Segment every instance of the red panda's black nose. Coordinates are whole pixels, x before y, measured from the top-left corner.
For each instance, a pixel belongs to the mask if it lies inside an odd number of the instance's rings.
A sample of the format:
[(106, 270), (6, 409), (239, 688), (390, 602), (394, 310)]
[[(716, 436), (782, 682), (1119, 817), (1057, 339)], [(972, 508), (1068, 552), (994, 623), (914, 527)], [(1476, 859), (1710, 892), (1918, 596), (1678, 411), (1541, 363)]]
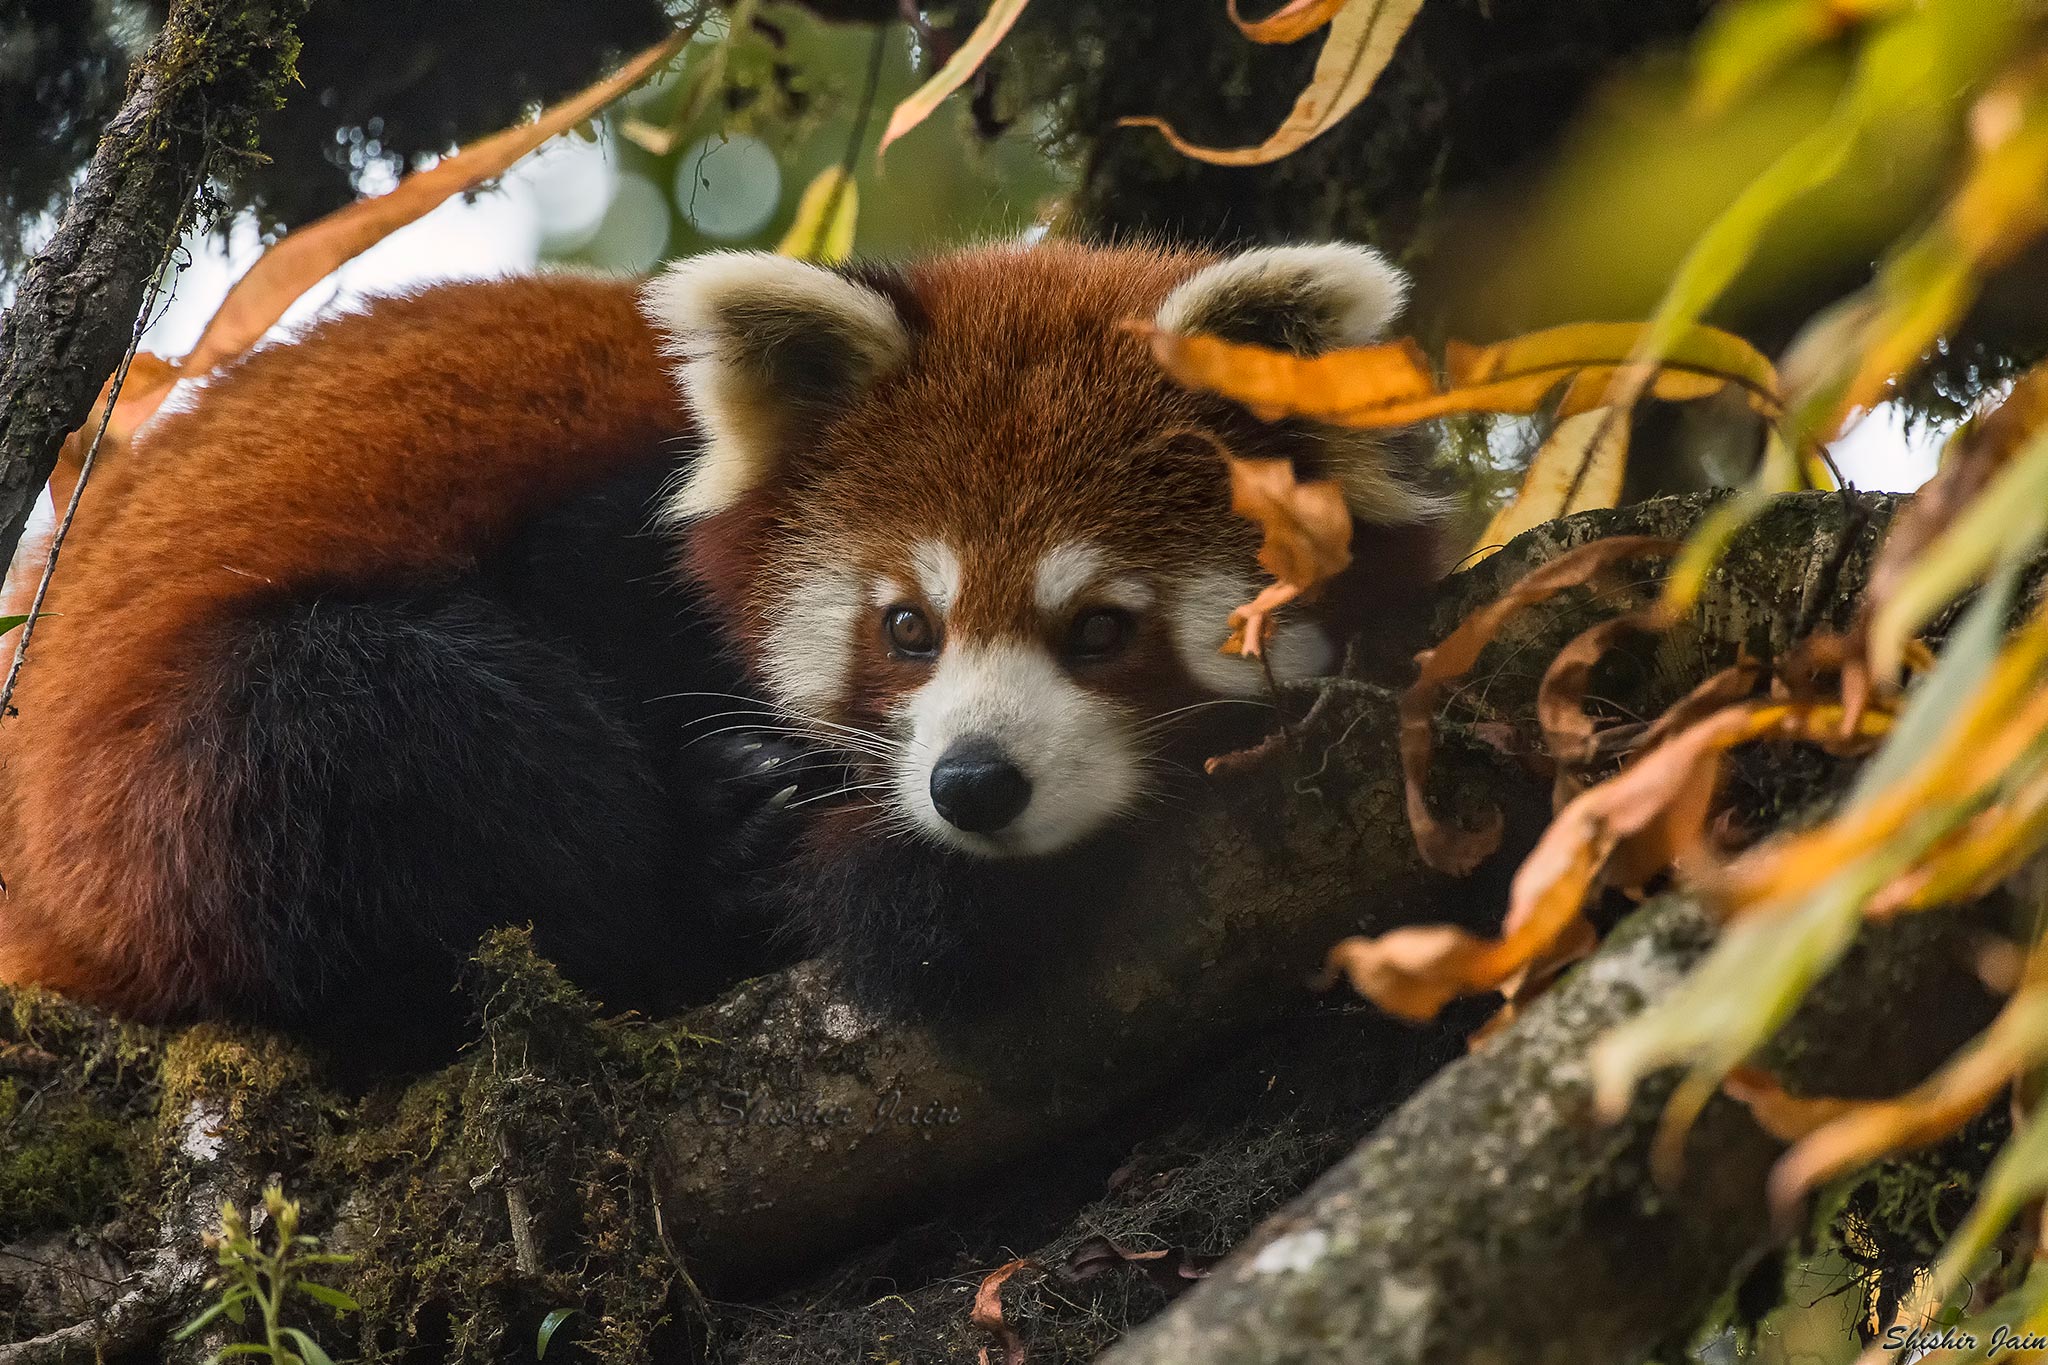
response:
[(1028, 779), (996, 745), (984, 740), (969, 740), (955, 744), (942, 755), (931, 771), (929, 790), (934, 807), (945, 821), (966, 832), (987, 834), (997, 832), (1016, 818), (1030, 801), (1031, 789)]

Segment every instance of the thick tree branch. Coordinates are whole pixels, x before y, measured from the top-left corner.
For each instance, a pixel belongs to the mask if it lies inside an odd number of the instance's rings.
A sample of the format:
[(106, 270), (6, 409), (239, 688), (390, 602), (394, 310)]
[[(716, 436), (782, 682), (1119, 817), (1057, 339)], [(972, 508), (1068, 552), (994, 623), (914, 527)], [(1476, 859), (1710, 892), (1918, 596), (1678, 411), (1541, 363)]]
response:
[[(1186, 1300), (1106, 1357), (1106, 1365), (1235, 1365), (1373, 1360), (1381, 1365), (1457, 1365), (1509, 1360), (1576, 1365), (1629, 1365), (1690, 1327), (1772, 1237), (1763, 1182), (1780, 1149), (1734, 1101), (1716, 1099), (1690, 1137), (1683, 1185), (1661, 1191), (1648, 1173), (1648, 1149), (1671, 1081), (1646, 1086), (1623, 1121), (1604, 1126), (1593, 1115), (1587, 1053), (1601, 1034), (1674, 988), (1712, 939), (1708, 919), (1682, 897), (1668, 897), (1639, 913), (1599, 953), (1495, 1043), (1445, 1069), (1359, 1149), (1268, 1224)], [(1787, 1036), (1795, 1054), (1805, 1031), (1836, 1059), (1862, 1045), (1863, 1081), (1930, 1066), (1988, 1018), (1988, 1003), (1966, 969), (1958, 926), (1947, 924), (1879, 938), (1824, 990), (1863, 1008), (1811, 1011)], [(1859, 1027), (1873, 999), (1924, 1024), (1907, 1057)], [(1902, 979), (1917, 987), (1904, 998), (1890, 991)]]

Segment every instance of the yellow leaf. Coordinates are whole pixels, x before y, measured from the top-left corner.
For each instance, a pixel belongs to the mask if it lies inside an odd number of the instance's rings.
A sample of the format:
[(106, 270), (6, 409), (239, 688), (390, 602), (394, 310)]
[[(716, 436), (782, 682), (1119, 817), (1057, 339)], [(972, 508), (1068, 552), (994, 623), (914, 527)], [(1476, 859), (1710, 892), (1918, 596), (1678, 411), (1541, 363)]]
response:
[(1291, 462), (1283, 459), (1241, 459), (1224, 452), (1231, 477), (1233, 511), (1259, 525), (1264, 534), (1258, 561), (1275, 580), (1252, 601), (1234, 609), (1229, 619), (1230, 633), (1222, 652), (1252, 657), (1261, 656), (1270, 615), (1343, 571), (1351, 562), (1352, 517), (1339, 484), (1332, 479), (1298, 483)]
[(1466, 564), (1489, 555), (1525, 529), (1573, 512), (1614, 506), (1621, 492), (1631, 434), (1627, 414), (1613, 408), (1595, 408), (1560, 420), (1534, 456), (1515, 497), (1493, 517)]
[(1252, 41), (1264, 44), (1282, 44), (1294, 42), (1327, 25), (1349, 0), (1292, 0), (1263, 19), (1248, 22), (1241, 16), (1239, 0), (1229, 0), (1229, 14), (1234, 24)]
[(1120, 126), (1154, 127), (1182, 154), (1208, 164), (1238, 166), (1263, 165), (1281, 159), (1332, 128), (1367, 97), (1424, 0), (1350, 0), (1335, 14), (1310, 82), (1279, 129), (1260, 145), (1235, 148), (1212, 148), (1188, 142), (1165, 120), (1151, 116), (1122, 118)]
[[(1617, 365), (1634, 350), (1644, 329), (1638, 324), (1575, 324), (1532, 333), (1487, 347), (1451, 342), (1446, 352), (1449, 387), (1439, 387), (1421, 350), (1407, 339), (1309, 357), (1202, 336), (1182, 336), (1131, 323), (1131, 329), (1150, 339), (1156, 360), (1181, 383), (1234, 399), (1265, 419), (1296, 415), (1360, 429), (1404, 425), (1460, 411), (1533, 412), (1562, 386), (1568, 386), (1559, 413), (1565, 418), (1590, 409), (1592, 398), (1610, 388)], [(1686, 329), (1669, 349), (1665, 368), (1646, 382), (1647, 391), (1673, 400), (1700, 397), (1733, 383), (1769, 414), (1776, 411), (1776, 378), (1770, 362), (1739, 338), (1706, 326)]]
[(895, 107), (877, 149), (878, 158), (895, 141), (923, 122), (947, 98), (970, 79), (1022, 14), (1029, 0), (994, 0), (970, 36), (929, 81)]
[(1844, 414), (1880, 402), (1892, 379), (1914, 367), (1938, 337), (1959, 322), (1978, 297), (1984, 278), (2011, 261), (2048, 226), (2048, 80), (2026, 91), (1996, 90), (1979, 101), (1979, 110), (2002, 104), (2005, 109), (1977, 120), (1998, 130), (1997, 141), (1981, 148), (1972, 168), (1937, 222), (1887, 260), (1870, 292), (1875, 301), (1853, 346), (1841, 353), (1850, 364), (1846, 381), (1832, 386), (1825, 379), (1814, 386), (1820, 404), (1810, 420), (1818, 431), (1833, 428)]
[(2048, 532), (2048, 427), (2037, 429), (2027, 446), (1997, 472), (1986, 487), (1921, 554), (1873, 616), (1868, 637), (1872, 672), (1887, 677), (1900, 665), (1907, 642), (1939, 611), (1998, 561), (2025, 561)]
[(858, 187), (841, 166), (835, 165), (820, 173), (803, 192), (791, 227), (776, 249), (781, 254), (824, 264), (836, 264), (851, 257), (859, 205)]

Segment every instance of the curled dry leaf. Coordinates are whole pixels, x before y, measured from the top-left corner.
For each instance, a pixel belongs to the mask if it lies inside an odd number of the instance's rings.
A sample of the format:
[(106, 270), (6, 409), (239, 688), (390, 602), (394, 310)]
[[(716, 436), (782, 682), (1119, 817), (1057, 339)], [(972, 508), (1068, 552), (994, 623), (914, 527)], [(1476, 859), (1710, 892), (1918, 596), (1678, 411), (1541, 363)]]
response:
[[(1034, 1267), (1034, 1262), (1021, 1258), (1006, 1263), (985, 1277), (978, 1288), (971, 1313), (971, 1323), (995, 1336), (997, 1346), (1002, 1352), (1001, 1365), (1026, 1365), (1026, 1349), (1021, 1337), (1005, 1319), (1001, 1299), (1002, 1286), (1020, 1270)], [(978, 1355), (980, 1365), (991, 1365), (989, 1347), (982, 1347)]]
[[(1445, 351), (1446, 384), (1439, 385), (1427, 357), (1410, 338), (1307, 357), (1276, 349), (1161, 331), (1140, 323), (1127, 326), (1149, 339), (1156, 360), (1181, 384), (1232, 399), (1262, 418), (1303, 417), (1359, 429), (1399, 426), (1461, 412), (1534, 413), (1562, 389), (1556, 413), (1560, 421), (1594, 409), (1644, 333), (1641, 324), (1577, 324), (1548, 329), (1484, 347), (1452, 341)], [(1777, 411), (1777, 379), (1770, 362), (1741, 339), (1712, 327), (1683, 328), (1662, 365), (1643, 384), (1648, 395), (1674, 401), (1701, 398), (1735, 386), (1766, 416)]]
[(1333, 128), (1367, 97), (1422, 5), (1422, 0), (1348, 0), (1335, 6), (1310, 0), (1290, 5), (1264, 22), (1274, 33), (1291, 31), (1300, 16), (1331, 10), (1329, 31), (1308, 85), (1278, 130), (1256, 146), (1216, 149), (1187, 141), (1165, 119), (1149, 116), (1123, 118), (1118, 126), (1155, 128), (1183, 155), (1213, 165), (1238, 166), (1264, 165), (1281, 159)]
[(1427, 1020), (1460, 995), (1501, 988), (1516, 973), (1556, 948), (1580, 917), (1587, 897), (1597, 885), (1637, 887), (1657, 872), (1685, 860), (1702, 845), (1723, 754), (1740, 743), (1791, 738), (1840, 747), (1842, 710), (1836, 705), (1751, 703), (1716, 713), (1641, 756), (1621, 773), (1579, 795), (1553, 820), (1514, 878), (1501, 938), (1483, 939), (1448, 925), (1401, 929), (1374, 939), (1349, 939), (1333, 952), (1331, 964), (1380, 1007), (1409, 1020)]
[(929, 81), (895, 107), (877, 148), (878, 160), (890, 145), (926, 120), (946, 98), (972, 78), (1021, 16), (1029, 0), (992, 0), (975, 29)]
[(1228, 0), (1229, 13), (1233, 22), (1248, 39), (1263, 44), (1281, 44), (1292, 43), (1329, 24), (1350, 0), (1291, 0), (1262, 19), (1248, 21), (1242, 16), (1240, 0)]
[(1234, 610), (1229, 619), (1231, 631), (1222, 652), (1260, 657), (1271, 614), (1344, 570), (1350, 564), (1352, 518), (1340, 485), (1333, 480), (1297, 482), (1291, 463), (1284, 459), (1243, 459), (1226, 455), (1232, 483), (1233, 510), (1260, 525), (1265, 533), (1258, 561), (1276, 580), (1249, 603)]
[(1594, 724), (1583, 708), (1593, 668), (1620, 641), (1630, 635), (1661, 631), (1670, 621), (1658, 605), (1598, 623), (1582, 632), (1558, 652), (1545, 672), (1537, 693), (1536, 712), (1549, 753), (1557, 763), (1566, 767), (1582, 767), (1596, 761)]
[(1768, 1185), (1772, 1207), (1782, 1216), (1796, 1211), (1807, 1193), (1835, 1177), (1886, 1155), (1926, 1145), (1955, 1131), (1981, 1111), (2014, 1080), (2048, 1056), (2048, 987), (2036, 981), (2010, 998), (1988, 1030), (1924, 1083), (1896, 1098), (1854, 1104), (1801, 1139), (1776, 1165)]
[(1418, 678), (1400, 698), (1401, 746), (1407, 811), (1419, 852), (1431, 866), (1454, 875), (1466, 875), (1499, 844), (1501, 815), (1495, 810), (1478, 830), (1462, 830), (1439, 823), (1428, 809), (1426, 794), (1437, 700), (1445, 684), (1465, 675), (1506, 622), (1523, 610), (1569, 588), (1582, 585), (1603, 568), (1622, 561), (1674, 553), (1675, 542), (1648, 537), (1610, 537), (1570, 550), (1527, 574), (1497, 600), (1475, 612), (1434, 648), (1417, 653)]

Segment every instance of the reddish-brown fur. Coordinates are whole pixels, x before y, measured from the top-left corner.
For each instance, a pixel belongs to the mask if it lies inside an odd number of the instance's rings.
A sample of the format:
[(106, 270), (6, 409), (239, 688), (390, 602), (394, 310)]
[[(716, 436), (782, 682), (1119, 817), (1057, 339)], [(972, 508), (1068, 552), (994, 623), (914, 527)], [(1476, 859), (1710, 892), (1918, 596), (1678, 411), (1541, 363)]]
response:
[(224, 837), (180, 757), (181, 725), (222, 628), (272, 602), (328, 584), (371, 586), (457, 575), (524, 518), (686, 430), (686, 419), (635, 300), (636, 282), (562, 277), (445, 287), (321, 324), (303, 343), (260, 351), (221, 377), (191, 410), (168, 415), (140, 438), (122, 475), (87, 491), (16, 697), (19, 715), (0, 726), (0, 780), (7, 792), (0, 827), (0, 981), (34, 981), (144, 1017), (173, 1014), (232, 990), (246, 965), (235, 959), (236, 927), (193, 923), (189, 886), (217, 874)]
[[(262, 351), (218, 378), (192, 408), (166, 417), (87, 495), (17, 697), (20, 716), (0, 726), (0, 877), (0, 982), (36, 981), (147, 1018), (210, 1008), (253, 977), (236, 925), (203, 922), (192, 887), (234, 876), (231, 836), (180, 748), (236, 624), (329, 587), (357, 590), (457, 578), (537, 513), (688, 433), (688, 422), (630, 282), (551, 277), (441, 288), (322, 324), (300, 344)], [(854, 405), (767, 488), (691, 528), (690, 565), (745, 648), (765, 630), (764, 567), (790, 556), (838, 557), (911, 578), (904, 558), (913, 535), (941, 535), (976, 567), (949, 628), (988, 635), (1035, 631), (1029, 574), (1046, 548), (1084, 537), (1136, 570), (1185, 563), (1252, 562), (1258, 535), (1228, 515), (1226, 478), (1208, 445), (1176, 435), (1190, 425), (1219, 433), (1244, 454), (1284, 454), (1302, 441), (1170, 384), (1119, 322), (1152, 314), (1170, 289), (1213, 258), (1188, 254), (1053, 247), (960, 254), (911, 269), (916, 363)], [(1149, 639), (1103, 686), (1158, 710), (1193, 695), (1164, 638)], [(1379, 600), (1430, 572), (1419, 557), (1352, 585)], [(868, 721), (898, 684), (870, 669), (847, 714)], [(1354, 602), (1328, 604), (1337, 619), (1358, 614)]]

